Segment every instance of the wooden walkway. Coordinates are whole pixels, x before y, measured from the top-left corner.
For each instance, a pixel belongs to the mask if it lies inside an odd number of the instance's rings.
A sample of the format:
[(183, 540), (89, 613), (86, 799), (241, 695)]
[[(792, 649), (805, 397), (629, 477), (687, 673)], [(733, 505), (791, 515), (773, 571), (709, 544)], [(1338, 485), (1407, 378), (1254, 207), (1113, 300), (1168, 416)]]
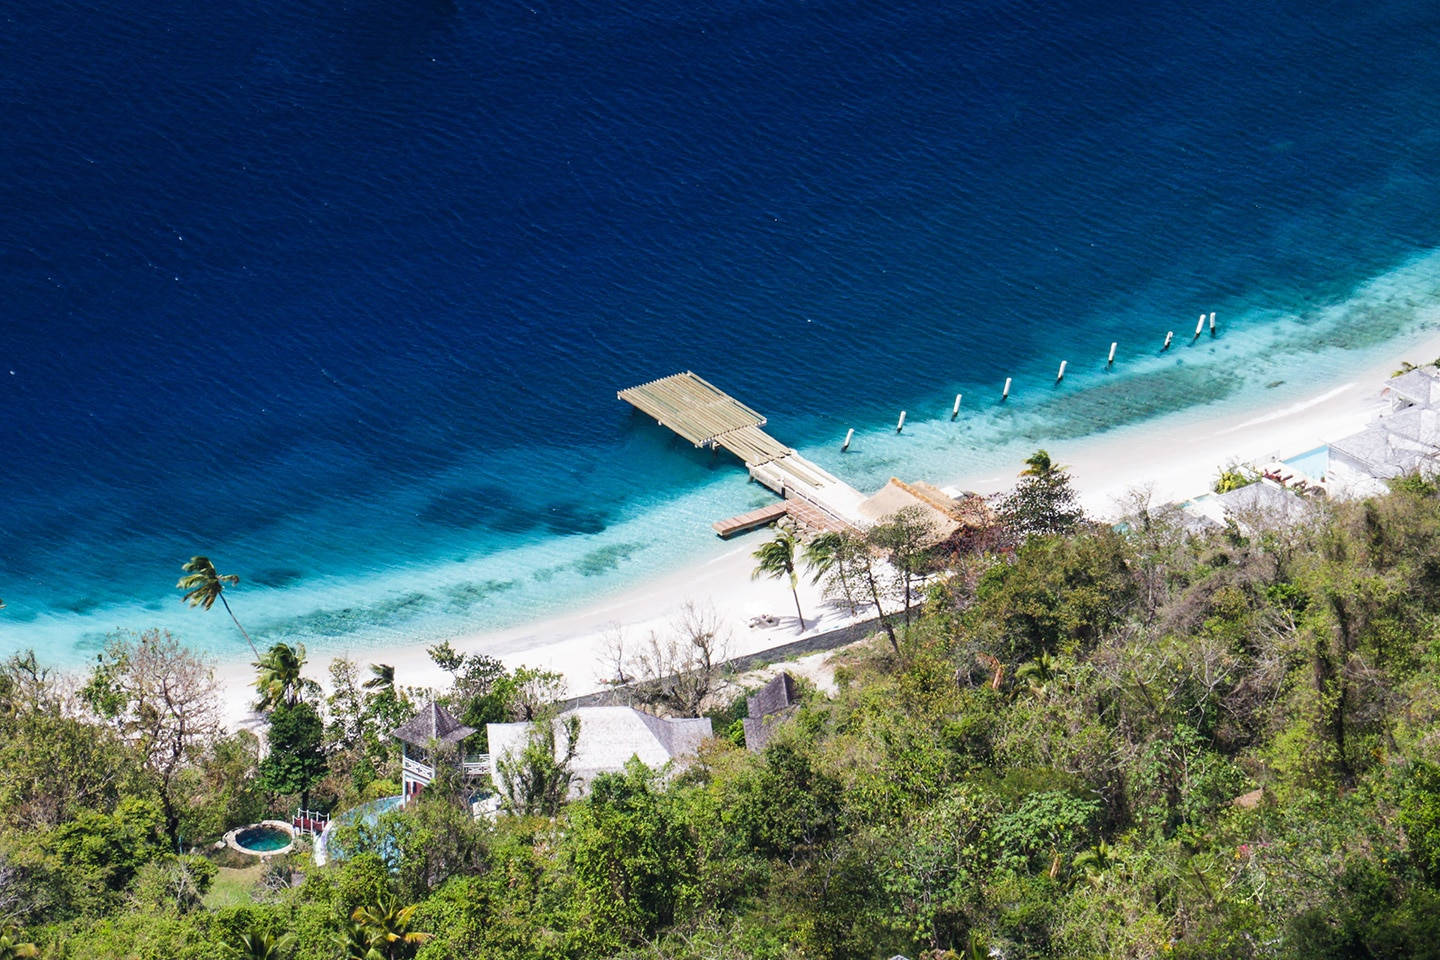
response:
[[(862, 522), (856, 509), (864, 496), (761, 429), (767, 419), (689, 370), (617, 392), (618, 397), (699, 447), (723, 447), (744, 462), (753, 478), (795, 505), (785, 511), (806, 525), (819, 530), (843, 529)], [(747, 528), (748, 514), (714, 525), (723, 537)]]

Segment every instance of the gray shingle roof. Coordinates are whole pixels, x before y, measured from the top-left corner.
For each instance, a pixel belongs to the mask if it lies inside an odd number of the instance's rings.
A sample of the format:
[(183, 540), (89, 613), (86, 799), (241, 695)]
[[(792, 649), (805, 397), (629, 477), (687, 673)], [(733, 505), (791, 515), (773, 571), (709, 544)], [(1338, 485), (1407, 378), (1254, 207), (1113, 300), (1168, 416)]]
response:
[(1428, 407), (1440, 404), (1440, 382), (1434, 369), (1430, 367), (1422, 367), (1390, 379), (1386, 384), (1386, 388), (1391, 394), (1411, 403)]
[(749, 717), (757, 719), (793, 705), (797, 700), (794, 679), (786, 672), (781, 672), (754, 695), (747, 698), (747, 710)]
[(391, 736), (408, 744), (424, 747), (434, 740), (444, 743), (457, 743), (474, 734), (477, 730), (464, 725), (445, 708), (432, 701), (425, 705), (417, 715), (393, 731)]
[(1440, 452), (1440, 425), (1434, 410), (1408, 410), (1383, 418), (1360, 432), (1330, 443), (1332, 456), (1371, 476), (1386, 478), (1421, 469)]
[[(558, 725), (561, 719), (574, 714), (580, 719), (580, 727), (572, 769), (579, 779), (575, 793), (583, 792), (598, 773), (620, 771), (633, 756), (657, 770), (673, 759), (695, 755), (704, 739), (713, 735), (710, 718), (678, 719), (654, 717), (629, 707), (578, 707), (557, 716), (557, 752), (566, 749)], [(528, 741), (530, 725), (526, 723), (487, 724), (488, 741), (492, 756), (519, 755)]]
[(1217, 496), (1227, 514), (1262, 514), (1277, 519), (1288, 519), (1308, 512), (1312, 507), (1308, 502), (1286, 488), (1263, 479)]

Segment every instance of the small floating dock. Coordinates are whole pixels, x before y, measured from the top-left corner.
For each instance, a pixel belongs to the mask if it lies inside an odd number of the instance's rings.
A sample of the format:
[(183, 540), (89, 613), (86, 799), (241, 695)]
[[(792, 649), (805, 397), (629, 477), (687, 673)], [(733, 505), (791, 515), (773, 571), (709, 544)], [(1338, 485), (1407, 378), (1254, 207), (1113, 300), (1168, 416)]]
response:
[(788, 515), (787, 502), (781, 501), (728, 519), (714, 522), (712, 526), (720, 537), (727, 538), (774, 522)]
[[(865, 496), (765, 432), (766, 418), (696, 374), (686, 371), (619, 391), (617, 397), (699, 447), (724, 448), (745, 463), (751, 477), (787, 500), (784, 512), (817, 529), (844, 529), (865, 523), (857, 508)], [(771, 521), (759, 521), (748, 527), (743, 525), (758, 510), (714, 525), (722, 537)]]

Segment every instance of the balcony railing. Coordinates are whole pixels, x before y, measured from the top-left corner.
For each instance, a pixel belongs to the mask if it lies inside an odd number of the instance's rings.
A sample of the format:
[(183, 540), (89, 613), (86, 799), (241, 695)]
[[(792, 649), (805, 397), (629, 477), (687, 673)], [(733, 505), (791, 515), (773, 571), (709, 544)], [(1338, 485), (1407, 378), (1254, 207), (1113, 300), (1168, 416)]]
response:
[(434, 779), (434, 768), (427, 764), (422, 763), (409, 757), (403, 757), (402, 762), (402, 769), (410, 778), (424, 784), (430, 784)]

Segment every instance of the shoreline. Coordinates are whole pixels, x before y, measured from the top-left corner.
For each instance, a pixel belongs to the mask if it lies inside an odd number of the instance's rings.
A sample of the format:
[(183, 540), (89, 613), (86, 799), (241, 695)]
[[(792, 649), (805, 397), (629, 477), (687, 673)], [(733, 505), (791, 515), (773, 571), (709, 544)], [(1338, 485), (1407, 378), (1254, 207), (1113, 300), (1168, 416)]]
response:
[[(1432, 330), (1398, 350), (1363, 361), (1341, 385), (1315, 384), (1315, 394), (1272, 411), (1250, 405), (1227, 409), (1222, 401), (1082, 438), (1042, 444), (1056, 461), (1069, 469), (1082, 507), (1095, 519), (1114, 518), (1128, 495), (1143, 490), (1156, 502), (1179, 501), (1208, 491), (1216, 475), (1226, 464), (1291, 457), (1364, 428), (1386, 405), (1381, 396), (1385, 381), (1402, 361), (1423, 362), (1440, 354), (1440, 333)], [(566, 698), (582, 697), (603, 688), (605, 647), (617, 636), (632, 644), (667, 629), (688, 602), (712, 611), (729, 631), (728, 658), (750, 655), (865, 619), (824, 603), (821, 588), (802, 576), (798, 591), (807, 629), (799, 631), (788, 583), (751, 579), (753, 549), (766, 538), (764, 529), (733, 538), (721, 553), (676, 568), (650, 582), (628, 588), (583, 608), (514, 627), (457, 634), (449, 641), (458, 652), (490, 654), (512, 669), (521, 665), (558, 671), (566, 677)], [(429, 660), (424, 642), (390, 648), (380, 657), (372, 646), (351, 657), (360, 665), (383, 661), (395, 667), (397, 684), (434, 690), (443, 687), (448, 677)], [(235, 727), (255, 724), (248, 708), (253, 673), (247, 659), (217, 663), (225, 721)], [(985, 471), (988, 476), (904, 477), (989, 494), (1011, 487), (1023, 465), (1017, 461)], [(309, 675), (323, 682), (328, 676), (330, 661), (352, 653), (342, 648), (309, 659)], [(778, 620), (773, 626), (750, 627), (750, 619), (767, 613)]]

